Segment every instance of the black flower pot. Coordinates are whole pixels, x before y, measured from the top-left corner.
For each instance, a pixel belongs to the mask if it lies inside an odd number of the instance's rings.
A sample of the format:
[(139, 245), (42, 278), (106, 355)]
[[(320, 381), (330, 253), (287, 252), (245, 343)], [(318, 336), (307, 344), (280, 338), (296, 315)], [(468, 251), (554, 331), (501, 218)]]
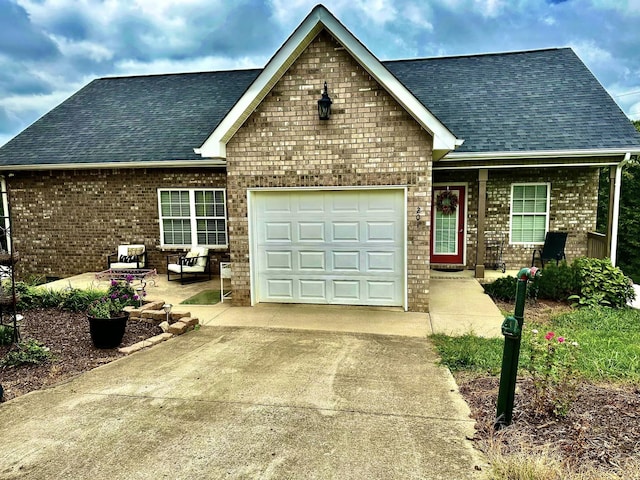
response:
[(91, 338), (93, 343), (96, 348), (107, 349), (118, 347), (122, 341), (125, 331), (128, 318), (128, 314), (123, 312), (121, 316), (112, 318), (99, 318), (88, 316)]

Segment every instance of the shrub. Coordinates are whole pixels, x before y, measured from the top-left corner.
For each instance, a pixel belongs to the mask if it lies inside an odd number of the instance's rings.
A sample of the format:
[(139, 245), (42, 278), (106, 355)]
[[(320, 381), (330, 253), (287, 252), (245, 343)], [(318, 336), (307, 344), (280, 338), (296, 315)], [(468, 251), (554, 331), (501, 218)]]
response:
[(577, 284), (576, 271), (564, 261), (556, 265), (553, 261), (547, 264), (541, 274), (537, 276), (533, 282), (531, 287), (536, 298), (560, 301), (565, 301), (573, 294), (577, 291)]
[(0, 325), (0, 345), (9, 345), (13, 340), (13, 328), (12, 328), (8, 326)]
[(619, 268), (612, 265), (609, 259), (598, 259), (582, 257), (575, 260), (572, 265), (578, 282), (577, 293), (569, 298), (575, 301), (574, 305), (592, 307), (601, 305), (616, 308), (625, 308), (627, 303), (635, 298), (635, 292), (629, 278), (625, 276)]
[(483, 285), (484, 291), (493, 298), (505, 301), (514, 301), (516, 297), (516, 291), (517, 279), (513, 275), (499, 278), (492, 282)]
[(552, 413), (560, 417), (566, 416), (572, 403), (576, 397), (577, 385), (577, 377), (575, 373), (576, 353), (578, 349), (578, 343), (574, 341), (569, 341), (551, 331), (544, 336), (534, 328), (528, 336), (530, 351), (530, 356), (528, 364), (528, 369), (531, 374), (534, 385), (534, 395), (532, 401), (533, 408), (538, 413), (544, 415)]
[(35, 340), (31, 339), (30, 340), (19, 343), (16, 350), (11, 351), (0, 361), (0, 365), (7, 366), (17, 366), (25, 364), (37, 364), (46, 362), (52, 357), (48, 347), (45, 347)]

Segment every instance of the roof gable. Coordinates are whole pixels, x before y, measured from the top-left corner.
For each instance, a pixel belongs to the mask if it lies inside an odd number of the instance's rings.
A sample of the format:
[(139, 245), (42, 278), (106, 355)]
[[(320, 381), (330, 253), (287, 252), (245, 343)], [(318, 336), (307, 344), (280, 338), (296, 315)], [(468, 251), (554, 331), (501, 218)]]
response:
[(226, 144), (282, 76), (319, 33), (323, 29), (327, 30), (386, 91), (399, 102), (418, 123), (434, 137), (434, 157), (437, 159), (463, 142), (458, 139), (360, 42), (322, 5), (317, 5), (275, 54), (263, 70), (205, 142), (194, 151), (204, 157), (215, 158), (226, 158)]

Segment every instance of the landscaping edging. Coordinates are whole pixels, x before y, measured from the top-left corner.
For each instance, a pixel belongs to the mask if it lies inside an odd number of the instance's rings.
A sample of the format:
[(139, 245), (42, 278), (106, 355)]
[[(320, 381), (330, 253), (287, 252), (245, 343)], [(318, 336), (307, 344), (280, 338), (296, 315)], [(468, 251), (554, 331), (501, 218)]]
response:
[(126, 355), (136, 352), (144, 348), (152, 346), (194, 329), (196, 325), (199, 325), (199, 319), (195, 317), (191, 317), (191, 313), (187, 311), (173, 311), (168, 314), (163, 310), (164, 301), (154, 301), (145, 304), (139, 307), (126, 307), (125, 309), (129, 314), (129, 320), (138, 321), (142, 321), (158, 325), (163, 329), (163, 333), (126, 347), (119, 348), (118, 351)]

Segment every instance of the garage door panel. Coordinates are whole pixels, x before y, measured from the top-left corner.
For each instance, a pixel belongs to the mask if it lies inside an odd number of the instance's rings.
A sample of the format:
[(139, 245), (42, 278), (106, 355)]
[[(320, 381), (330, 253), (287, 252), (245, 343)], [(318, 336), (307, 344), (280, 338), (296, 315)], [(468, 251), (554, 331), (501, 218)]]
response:
[(332, 284), (333, 290), (333, 299), (337, 301), (346, 301), (344, 300), (352, 301), (360, 299), (360, 280), (333, 280)]
[(351, 273), (360, 271), (360, 251), (332, 251), (333, 265), (333, 272), (339, 272), (341, 271), (346, 272), (351, 272)]
[(365, 252), (367, 271), (370, 272), (394, 272), (396, 263), (397, 252), (385, 252), (378, 251), (376, 252)]
[(326, 254), (324, 251), (299, 251), (298, 254), (299, 261), (298, 264), (300, 270), (315, 270), (326, 271), (326, 260), (325, 262)]
[(325, 222), (299, 222), (298, 225), (298, 240), (302, 242), (325, 242)]
[(267, 294), (269, 298), (285, 300), (286, 299), (292, 300), (294, 298), (293, 293), (293, 279), (272, 279), (267, 281), (266, 285), (267, 287)]
[(264, 240), (267, 242), (292, 242), (292, 226), (290, 222), (269, 222), (265, 224), (265, 235)]
[(266, 267), (267, 270), (287, 270), (291, 271), (293, 268), (292, 257), (292, 253), (289, 251), (265, 251)]
[(367, 222), (366, 227), (366, 233), (367, 231), (366, 240), (369, 242), (397, 242), (396, 234), (397, 226), (395, 222)]
[(353, 222), (332, 222), (332, 236), (331, 241), (336, 242), (355, 242), (359, 241), (360, 235), (360, 224), (355, 221)]
[(360, 205), (358, 199), (358, 192), (333, 192), (337, 195), (331, 195), (328, 197), (331, 206), (329, 212), (333, 214), (342, 214), (349, 213), (356, 214), (360, 212)]
[[(405, 288), (404, 267), (404, 191), (400, 189), (390, 190), (372, 190), (346, 191), (305, 191), (255, 192), (253, 198), (254, 226), (251, 249), (256, 270), (253, 275), (257, 302), (307, 303), (353, 305), (403, 305)], [(267, 205), (275, 200), (275, 206)]]
[(300, 280), (299, 284), (300, 286), (300, 297), (306, 300), (314, 300), (322, 303), (326, 302), (327, 293), (326, 290), (326, 280)]
[(367, 295), (370, 300), (375, 301), (391, 301), (393, 298), (393, 292), (394, 286), (393, 282), (385, 281), (375, 281), (369, 280), (366, 282), (367, 288)]

